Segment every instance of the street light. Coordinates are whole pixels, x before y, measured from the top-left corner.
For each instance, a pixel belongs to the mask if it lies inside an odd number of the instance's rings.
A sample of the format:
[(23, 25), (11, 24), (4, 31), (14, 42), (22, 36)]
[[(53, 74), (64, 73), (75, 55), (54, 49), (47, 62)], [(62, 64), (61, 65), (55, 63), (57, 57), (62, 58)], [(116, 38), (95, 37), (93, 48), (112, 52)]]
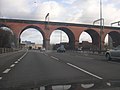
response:
[(102, 18), (95, 20), (93, 23), (94, 26), (96, 22), (100, 21), (100, 41), (99, 46), (100, 52), (102, 49), (102, 32), (104, 28), (104, 19)]
[[(108, 33), (108, 44), (110, 49), (110, 45), (111, 39)], [(119, 27), (120, 25), (120, 21), (115, 22), (111, 23), (111, 28), (113, 24), (118, 24)]]
[(118, 26), (120, 26), (120, 21), (115, 22), (111, 23), (111, 28), (112, 26), (112, 25), (118, 23)]
[(100, 18), (100, 19), (95, 20), (93, 23), (94, 26), (96, 22), (101, 21), (102, 21), (102, 26), (104, 26), (104, 18)]
[[(45, 30), (49, 30), (49, 13), (47, 13), (47, 15), (45, 17)], [(48, 22), (47, 20), (48, 18)]]
[(100, 19), (95, 20), (93, 23), (93, 26), (96, 22), (100, 21), (100, 38), (99, 49), (101, 53), (102, 47), (102, 32), (104, 28), (104, 19), (102, 17), (102, 0), (100, 0)]

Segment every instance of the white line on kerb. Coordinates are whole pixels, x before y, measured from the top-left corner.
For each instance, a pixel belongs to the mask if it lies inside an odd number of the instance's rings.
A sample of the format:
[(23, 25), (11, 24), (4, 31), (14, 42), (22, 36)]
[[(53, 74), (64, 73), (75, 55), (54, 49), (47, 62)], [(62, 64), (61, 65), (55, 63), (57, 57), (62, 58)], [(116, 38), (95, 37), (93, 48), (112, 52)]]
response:
[(48, 56), (48, 54), (44, 53), (44, 55)]
[(24, 55), (19, 58), (15, 63), (19, 63), (17, 62), (21, 61), (21, 59), (23, 59), (28, 52), (28, 50)]
[(70, 63), (67, 63), (68, 65), (73, 67), (81, 71), (90, 75), (99, 79), (103, 79), (103, 78), (91, 73), (81, 68)]
[(11, 68), (15, 66), (15, 64), (13, 64), (10, 66)]
[(0, 77), (0, 81), (2, 78), (3, 77)]
[(17, 61), (14, 63), (17, 64), (19, 62)]
[(3, 73), (7, 73), (12, 69), (5, 69), (7, 70), (3, 71)]
[(53, 56), (50, 57), (57, 60), (59, 60), (59, 59)]
[(19, 61), (25, 57), (25, 55), (29, 52), (27, 51), (23, 56), (18, 59)]
[(20, 60), (22, 59), (18, 59), (18, 63)]

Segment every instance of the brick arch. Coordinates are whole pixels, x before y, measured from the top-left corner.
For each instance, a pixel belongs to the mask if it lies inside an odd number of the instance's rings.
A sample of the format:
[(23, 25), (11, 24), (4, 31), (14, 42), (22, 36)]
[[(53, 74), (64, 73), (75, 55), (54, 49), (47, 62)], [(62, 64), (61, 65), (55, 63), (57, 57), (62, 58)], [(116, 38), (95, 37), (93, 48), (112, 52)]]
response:
[[(16, 40), (16, 36), (12, 29), (8, 26), (4, 24), (1, 24), (0, 27), (1, 32), (0, 33), (3, 32), (1, 33), (5, 36), (0, 37), (0, 47), (8, 47), (6, 48), (10, 47), (9, 48), (13, 47), (17, 47)], [(2, 27), (4, 27), (8, 29), (7, 32), (9, 33), (6, 33), (6, 30), (2, 29)], [(7, 35), (8, 35), (8, 36), (7, 37)], [(1, 40), (1, 38), (2, 38), (2, 39)], [(13, 43), (14, 43), (14, 44), (13, 45)], [(2, 46), (3, 45), (5, 46)]]
[(24, 30), (25, 31), (27, 29), (32, 28), (37, 30), (42, 34), (43, 38), (43, 47), (47, 46), (46, 45), (45, 40), (45, 34), (41, 28), (37, 26), (33, 25), (28, 25), (30, 26), (27, 26), (23, 29), (20, 31), (19, 36), (19, 43), (20, 41), (20, 36)]
[(9, 28), (12, 32), (13, 36), (14, 35), (16, 34), (11, 30), (13, 29), (8, 26), (4, 24), (2, 24), (1, 23), (0, 28), (3, 27)]
[[(120, 45), (120, 33), (116, 31), (111, 31), (105, 35), (109, 34), (112, 39), (113, 43), (114, 48), (115, 47), (119, 45)], [(104, 38), (105, 40), (105, 37)]]
[(86, 32), (91, 36), (92, 40), (92, 44), (96, 46), (97, 47), (99, 47), (99, 43), (100, 37), (99, 33), (95, 30), (93, 29), (87, 29), (83, 31)]
[[(75, 36), (72, 31), (68, 28), (64, 27), (58, 27), (53, 30), (53, 31), (57, 30), (61, 30), (67, 34), (69, 41), (69, 47), (70, 49), (74, 49), (75, 47)], [(51, 32), (50, 37), (52, 33), (53, 32)]]
[[(73, 34), (75, 38), (75, 42), (74, 43), (76, 48), (79, 42), (79, 37), (82, 32), (83, 31), (89, 29), (91, 29), (87, 31), (88, 32), (90, 33), (90, 31), (91, 30), (93, 30), (97, 32), (99, 37), (100, 33), (100, 26), (95, 25), (81, 24), (70, 23), (58, 22), (49, 22), (49, 30), (45, 29), (45, 21), (41, 21), (27, 20), (11, 19), (0, 19), (0, 26), (5, 25), (11, 28), (12, 32), (13, 31), (17, 38), (17, 45), (19, 46), (18, 40), (19, 36), (19, 34), (21, 31), (22, 30), (26, 27), (32, 25), (34, 25), (43, 29), (40, 31), (44, 32), (44, 36), (45, 38), (44, 42), (45, 42), (47, 48), (49, 49), (49, 41), (50, 35), (56, 28), (63, 27), (68, 28)], [(106, 34), (106, 33), (110, 33), (112, 31), (116, 31), (120, 33), (120, 28), (118, 27), (116, 27), (104, 26), (104, 29), (102, 33), (102, 37), (101, 39), (102, 43), (102, 47), (104, 47), (103, 44), (104, 44), (103, 40)], [(96, 42), (95, 39), (93, 40)], [(93, 43), (96, 44), (97, 44), (97, 43)]]
[(0, 24), (0, 27), (6, 27), (10, 28), (10, 27), (4, 24)]

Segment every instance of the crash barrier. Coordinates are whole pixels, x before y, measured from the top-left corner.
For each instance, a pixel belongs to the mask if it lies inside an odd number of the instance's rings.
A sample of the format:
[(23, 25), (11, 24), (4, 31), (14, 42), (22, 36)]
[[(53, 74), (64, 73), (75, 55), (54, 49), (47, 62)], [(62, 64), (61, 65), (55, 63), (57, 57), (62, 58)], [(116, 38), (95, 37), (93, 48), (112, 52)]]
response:
[(11, 52), (18, 51), (20, 49), (10, 48), (0, 48), (0, 54)]

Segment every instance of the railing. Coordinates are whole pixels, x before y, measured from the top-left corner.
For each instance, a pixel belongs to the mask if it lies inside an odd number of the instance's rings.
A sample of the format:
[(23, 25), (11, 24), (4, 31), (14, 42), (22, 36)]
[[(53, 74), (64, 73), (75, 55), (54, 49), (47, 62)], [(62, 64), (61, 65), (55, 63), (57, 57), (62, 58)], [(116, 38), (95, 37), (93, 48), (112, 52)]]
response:
[(0, 54), (11, 52), (18, 51), (20, 49), (10, 48), (0, 48)]
[(77, 52), (85, 54), (85, 53), (90, 54), (101, 54), (102, 55), (103, 54), (104, 55), (107, 50), (100, 50), (102, 51), (98, 50), (76, 50)]

